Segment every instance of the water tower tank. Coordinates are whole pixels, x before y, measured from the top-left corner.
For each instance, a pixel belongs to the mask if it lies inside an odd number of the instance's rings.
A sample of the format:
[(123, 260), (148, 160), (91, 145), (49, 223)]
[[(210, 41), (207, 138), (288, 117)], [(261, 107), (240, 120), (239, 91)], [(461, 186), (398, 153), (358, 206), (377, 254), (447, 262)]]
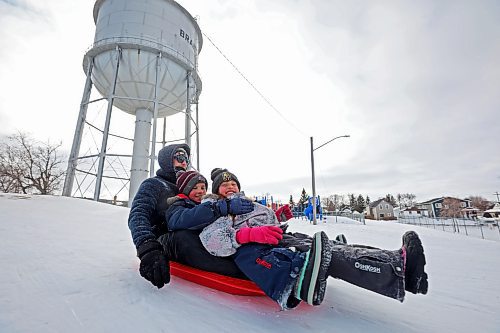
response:
[(115, 95), (125, 97), (114, 99), (114, 106), (128, 113), (135, 114), (138, 109), (151, 107), (151, 103), (145, 99), (154, 99), (156, 74), (156, 57), (160, 51), (162, 55), (159, 79), (160, 83), (157, 95), (159, 101), (158, 110), (158, 117), (171, 115), (185, 108), (187, 99), (186, 71), (190, 71), (195, 84), (191, 85), (189, 97), (201, 93), (201, 83), (196, 68), (197, 58), (202, 46), (202, 37), (200, 29), (196, 21), (184, 8), (174, 1), (168, 0), (96, 0), (93, 13), (96, 29), (94, 44), (84, 57), (84, 70), (88, 69), (88, 61), (93, 58), (94, 66), (92, 73), (92, 83), (103, 96), (107, 95), (114, 80), (115, 58), (115, 49), (118, 44), (121, 48), (120, 66), (116, 86)]
[(169, 116), (179, 112), (186, 112), (186, 142), (190, 144), (190, 103), (197, 102), (202, 86), (197, 70), (197, 59), (202, 46), (202, 34), (196, 21), (187, 10), (173, 0), (96, 0), (93, 10), (96, 31), (93, 45), (84, 56), (83, 67), (87, 77), (64, 186), (63, 195), (71, 196), (77, 165), (80, 158), (79, 153), (83, 129), (86, 119), (87, 105), (99, 100), (89, 101), (93, 85), (108, 102), (108, 106), (96, 176), (94, 199), (99, 200), (100, 191), (107, 146), (107, 140), (111, 118), (111, 111), (114, 106), (136, 117), (130, 175), (129, 203), (133, 198), (141, 182), (153, 173), (155, 156), (156, 130), (156, 118)]

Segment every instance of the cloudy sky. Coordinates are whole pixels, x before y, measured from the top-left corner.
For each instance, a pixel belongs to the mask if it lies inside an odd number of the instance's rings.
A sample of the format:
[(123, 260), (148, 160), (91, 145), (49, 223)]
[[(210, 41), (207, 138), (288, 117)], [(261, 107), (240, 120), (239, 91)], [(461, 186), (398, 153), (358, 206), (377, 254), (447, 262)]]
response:
[[(201, 29), (273, 105), (274, 109), (262, 99), (205, 38), (199, 61), (203, 88), (200, 100), (200, 164), (202, 173), (208, 175), (213, 167), (226, 167), (237, 174), (246, 192), (252, 194), (270, 193), (286, 202), (291, 194), (297, 199), (303, 187), (311, 195), (310, 136), (314, 137), (315, 148), (338, 135), (350, 134), (350, 138), (339, 139), (315, 151), (317, 193), (323, 196), (335, 193), (361, 193), (375, 199), (388, 193), (415, 193), (420, 201), (443, 195), (461, 196), (479, 195), (493, 201), (500, 186), (500, 3), (496, 1), (390, 1), (278, 0), (216, 1), (184, 0), (178, 2), (199, 19)], [(10, 134), (22, 129), (40, 140), (62, 141), (64, 150), (70, 150), (85, 78), (81, 63), (84, 53), (92, 45), (95, 29), (92, 16), (93, 0), (60, 1), (0, 0), (0, 124), (0, 134)], [(116, 110), (111, 122), (126, 121), (133, 124), (134, 118)]]

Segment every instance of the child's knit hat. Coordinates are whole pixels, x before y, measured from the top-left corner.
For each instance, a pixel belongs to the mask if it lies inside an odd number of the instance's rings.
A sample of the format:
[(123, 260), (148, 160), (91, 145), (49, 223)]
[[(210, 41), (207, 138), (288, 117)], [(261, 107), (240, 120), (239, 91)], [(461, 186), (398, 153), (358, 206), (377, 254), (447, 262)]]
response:
[(208, 183), (206, 178), (198, 172), (193, 170), (191, 171), (182, 171), (182, 170), (176, 173), (177, 178), (176, 185), (180, 193), (185, 194), (183, 195), (189, 196), (189, 194), (195, 186), (199, 183), (204, 183), (208, 188)]
[(236, 182), (240, 191), (241, 191), (241, 188), (240, 183), (237, 177), (232, 173), (227, 170), (227, 169), (216, 168), (211, 171), (212, 189), (212, 193), (217, 194), (220, 186), (222, 182), (231, 181), (231, 180)]

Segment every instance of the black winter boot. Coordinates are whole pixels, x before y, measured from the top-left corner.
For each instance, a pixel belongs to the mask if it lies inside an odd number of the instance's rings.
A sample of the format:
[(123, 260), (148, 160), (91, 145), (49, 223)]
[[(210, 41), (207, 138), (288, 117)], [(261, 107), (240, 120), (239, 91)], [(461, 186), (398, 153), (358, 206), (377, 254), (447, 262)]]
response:
[(336, 242), (342, 244), (347, 244), (347, 240), (344, 234), (340, 234), (336, 236), (335, 239)]
[(421, 293), (422, 294), (426, 294), (428, 290), (428, 277), (424, 270), (426, 262), (424, 251), (421, 241), (417, 233), (413, 231), (408, 231), (402, 236), (403, 246), (403, 254), (406, 258), (405, 263), (405, 290), (415, 294)]
[(331, 258), (331, 250), (332, 246), (326, 234), (322, 231), (314, 234), (310, 251), (307, 254), (306, 260), (300, 276), (297, 282), (295, 294), (297, 298), (305, 301), (311, 305), (320, 305), (323, 301), (326, 290), (326, 281), (328, 277), (328, 270)]

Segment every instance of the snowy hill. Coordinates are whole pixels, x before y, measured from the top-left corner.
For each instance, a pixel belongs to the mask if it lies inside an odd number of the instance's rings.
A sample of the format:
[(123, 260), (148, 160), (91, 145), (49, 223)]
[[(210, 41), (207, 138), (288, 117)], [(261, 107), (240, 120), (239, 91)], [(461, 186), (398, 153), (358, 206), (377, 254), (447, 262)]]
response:
[[(413, 227), (421, 235), (427, 256), (429, 279), (429, 294), (425, 296), (408, 294), (404, 304), (330, 278), (325, 302), (319, 308), (302, 305), (292, 311), (280, 311), (277, 305), (265, 297), (248, 297), (234, 296), (211, 290), (173, 277), (171, 283), (159, 291), (138, 275), (138, 262), (127, 225), (128, 209), (73, 198), (0, 194), (0, 238), (2, 242), (0, 257), (0, 332), (285, 332), (500, 332), (500, 242), (484, 240), (447, 233), (438, 230)], [(343, 232), (350, 243), (358, 243), (393, 249), (399, 248), (402, 234), (411, 227), (394, 223), (367, 221), (367, 226), (356, 223), (322, 223), (314, 226), (305, 221), (290, 220), (290, 229), (311, 234), (320, 229), (325, 230), (330, 237)]]

